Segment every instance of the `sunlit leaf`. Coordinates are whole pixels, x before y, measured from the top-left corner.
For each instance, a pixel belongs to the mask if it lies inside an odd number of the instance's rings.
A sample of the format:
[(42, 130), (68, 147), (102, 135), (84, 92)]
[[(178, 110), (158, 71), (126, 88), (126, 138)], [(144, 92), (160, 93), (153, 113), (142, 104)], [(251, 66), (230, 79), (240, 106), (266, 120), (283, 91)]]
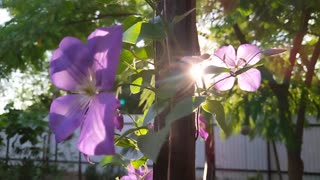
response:
[(118, 72), (122, 72), (127, 68), (127, 64), (131, 64), (134, 58), (133, 54), (128, 50), (124, 49), (121, 51), (119, 64), (118, 68)]
[(129, 43), (132, 44), (136, 44), (137, 41), (141, 31), (142, 22), (140, 22), (142, 21), (138, 22), (126, 30), (123, 34), (123, 42)]
[(139, 167), (144, 165), (148, 159), (148, 158), (144, 156), (141, 158), (136, 160), (132, 160), (131, 163), (134, 168), (138, 169)]
[(208, 112), (216, 116), (216, 120), (219, 126), (224, 132), (227, 136), (231, 133), (230, 130), (229, 126), (228, 126), (225, 118), (225, 114), (224, 109), (222, 105), (219, 101), (215, 100), (213, 100), (207, 99), (203, 105), (202, 106), (203, 109)]
[(135, 80), (134, 80), (132, 84), (133, 84), (135, 85), (130, 85), (130, 90), (132, 94), (136, 94), (140, 92), (143, 79), (144, 78), (140, 77), (138, 78)]

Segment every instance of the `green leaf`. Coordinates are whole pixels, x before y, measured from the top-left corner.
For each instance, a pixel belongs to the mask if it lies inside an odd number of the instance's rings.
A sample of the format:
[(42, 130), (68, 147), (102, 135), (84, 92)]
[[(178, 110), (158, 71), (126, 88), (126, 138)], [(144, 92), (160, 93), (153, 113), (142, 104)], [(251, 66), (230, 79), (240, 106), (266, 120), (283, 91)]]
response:
[(163, 111), (164, 107), (157, 107), (160, 105), (154, 104), (149, 108), (149, 109), (146, 115), (145, 116), (143, 123), (143, 125), (147, 125), (153, 121), (157, 115)]
[(122, 24), (123, 28), (124, 32), (125, 31), (135, 24), (142, 21), (142, 18), (137, 16), (129, 16), (126, 18), (125, 19)]
[(120, 73), (124, 71), (127, 67), (127, 64), (131, 64), (134, 58), (133, 54), (128, 50), (124, 49), (121, 52), (120, 56), (120, 60), (118, 68), (118, 72)]
[(133, 167), (137, 169), (141, 166), (145, 164), (148, 159), (148, 158), (144, 156), (141, 158), (136, 160), (132, 160), (131, 163)]
[(131, 44), (136, 44), (137, 41), (141, 31), (142, 21), (140, 21), (138, 22), (126, 30), (123, 34), (123, 42), (125, 42)]
[(149, 132), (147, 135), (138, 137), (138, 146), (142, 153), (155, 162), (160, 151), (162, 145), (165, 141), (169, 132), (171, 125), (174, 121), (192, 113), (194, 109), (198, 107), (205, 99), (205, 97), (187, 97), (176, 104), (167, 116), (166, 119), (166, 126), (157, 132)]
[[(115, 143), (116, 146), (123, 147), (131, 147), (135, 149), (136, 149), (138, 148), (136, 142), (129, 138), (120, 138), (122, 139), (118, 139)], [(119, 138), (121, 136), (117, 135), (119, 136), (115, 136), (115, 138)]]
[(169, 132), (170, 128), (170, 126), (166, 126), (157, 132), (149, 132), (147, 135), (138, 137), (138, 146), (141, 151), (143, 154), (154, 162), (156, 162), (156, 161), (162, 145), (165, 141)]
[(227, 136), (231, 134), (230, 129), (226, 122), (224, 109), (222, 105), (219, 101), (215, 100), (210, 100), (208, 98), (202, 106), (203, 109), (208, 112), (216, 116), (216, 120), (219, 126), (224, 132), (226, 135)]
[(114, 165), (122, 165), (126, 164), (126, 161), (119, 155), (106, 155), (108, 156), (104, 156), (100, 162), (100, 165), (103, 166), (111, 164)]
[(166, 36), (165, 30), (163, 24), (161, 23), (143, 23), (141, 29), (141, 34), (140, 32), (139, 40), (147, 40), (145, 39), (154, 40), (161, 40), (165, 38)]
[(136, 94), (140, 92), (143, 79), (144, 78), (140, 77), (138, 78), (135, 80), (134, 80), (132, 84), (133, 84), (135, 85), (130, 85), (130, 90), (132, 94)]
[(171, 123), (178, 119), (179, 119), (188, 115), (192, 113), (196, 108), (200, 106), (200, 104), (204, 102), (205, 101), (205, 97), (199, 96), (195, 97), (187, 97), (177, 103), (169, 113), (166, 118), (166, 122), (169, 123)]

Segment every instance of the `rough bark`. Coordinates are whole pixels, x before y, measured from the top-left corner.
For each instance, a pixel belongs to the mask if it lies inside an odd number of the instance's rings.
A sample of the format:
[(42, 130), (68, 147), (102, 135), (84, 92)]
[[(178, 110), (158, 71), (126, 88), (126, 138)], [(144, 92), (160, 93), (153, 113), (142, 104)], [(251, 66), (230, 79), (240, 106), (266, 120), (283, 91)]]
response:
[[(195, 180), (195, 127), (194, 114), (192, 114), (176, 121), (172, 126), (167, 142), (163, 145), (157, 160), (154, 165), (154, 180), (174, 180), (178, 179), (191, 180)], [(174, 25), (172, 33), (168, 33), (168, 37), (165, 44), (169, 46), (164, 49), (158, 44), (156, 47), (156, 55), (155, 62), (157, 71), (159, 72), (164, 69), (181, 73), (185, 73), (174, 66), (178, 57), (194, 55), (199, 55), (199, 49), (196, 26), (195, 11), (180, 22)], [(169, 22), (176, 16), (183, 14), (196, 7), (196, 3), (195, 0), (180, 0), (170, 1), (162, 0), (158, 6), (158, 13), (163, 14), (166, 21)], [(173, 104), (176, 103), (175, 100), (186, 96), (190, 96), (194, 94), (194, 86), (189, 86), (173, 98)], [(157, 130), (164, 126), (166, 112), (157, 117), (155, 127)], [(156, 77), (156, 81), (160, 80), (164, 77), (159, 73)], [(187, 77), (181, 81), (191, 81)]]

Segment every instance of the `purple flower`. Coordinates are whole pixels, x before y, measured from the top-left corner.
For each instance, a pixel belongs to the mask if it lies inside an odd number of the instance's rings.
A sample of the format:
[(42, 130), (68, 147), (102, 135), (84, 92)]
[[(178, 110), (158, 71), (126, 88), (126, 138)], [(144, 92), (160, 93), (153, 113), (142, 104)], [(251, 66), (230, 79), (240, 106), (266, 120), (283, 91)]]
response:
[(206, 128), (207, 122), (201, 114), (200, 114), (198, 118), (199, 122), (199, 131), (200, 137), (201, 137), (206, 141), (209, 135), (207, 131), (206, 132)]
[(257, 90), (259, 88), (261, 81), (261, 75), (259, 70), (255, 68), (251, 68), (239, 74), (235, 73), (239, 70), (246, 67), (254, 65), (260, 60), (261, 50), (257, 46), (249, 44), (244, 44), (239, 46), (236, 53), (232, 45), (222, 47), (215, 52), (212, 58), (214, 65), (217, 66), (226, 68), (230, 69), (230, 72), (225, 72), (220, 74), (214, 78), (215, 83), (214, 87), (220, 91), (224, 91), (228, 90), (232, 88), (237, 77), (239, 88), (243, 90), (252, 92)]
[(137, 169), (136, 169), (131, 165), (133, 164), (129, 164), (128, 167), (128, 175), (126, 176), (121, 177), (121, 180), (152, 180), (153, 178), (153, 171), (146, 168), (140, 167)]
[(117, 109), (120, 105), (118, 99), (110, 92), (113, 87), (121, 49), (122, 41), (122, 26), (115, 26), (107, 28), (99, 28), (90, 34), (86, 45), (78, 39), (73, 37), (65, 37), (60, 43), (58, 48), (54, 52), (50, 64), (50, 77), (53, 84), (60, 89), (71, 92), (72, 93), (55, 99), (51, 105), (49, 117), (49, 124), (51, 129), (55, 136), (57, 142), (61, 142), (67, 138), (80, 126), (80, 136), (78, 140), (78, 150), (87, 156), (94, 155), (114, 154), (114, 127), (121, 129), (123, 125), (123, 119)]

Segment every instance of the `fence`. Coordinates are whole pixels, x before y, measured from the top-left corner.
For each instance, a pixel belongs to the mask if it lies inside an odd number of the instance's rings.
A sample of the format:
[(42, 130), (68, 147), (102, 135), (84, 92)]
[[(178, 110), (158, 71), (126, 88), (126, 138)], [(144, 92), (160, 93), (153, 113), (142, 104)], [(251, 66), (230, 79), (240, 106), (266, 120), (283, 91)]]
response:
[[(240, 135), (236, 136), (234, 135), (225, 141), (223, 141), (218, 137), (219, 128), (215, 126), (216, 173), (218, 179), (237, 179), (242, 180), (259, 175), (266, 180), (275, 180), (280, 179), (277, 169), (276, 157), (278, 156), (280, 171), (283, 179), (287, 179), (287, 161), (285, 147), (281, 144), (277, 143), (273, 144), (267, 142), (261, 138), (257, 137), (252, 140), (247, 136)], [(43, 134), (42, 144), (37, 144), (37, 147), (44, 150), (37, 155), (39, 156), (31, 158), (33, 161), (46, 162), (56, 164), (61, 168), (70, 173), (74, 177), (69, 179), (83, 179), (82, 175), (90, 165), (82, 158), (76, 147), (77, 139), (76, 135), (69, 140), (61, 144), (56, 144), (53, 135)], [(309, 180), (320, 179), (320, 158), (319, 154), (320, 146), (318, 139), (320, 137), (319, 124), (315, 124), (315, 120), (312, 120), (313, 125), (309, 128), (305, 129), (302, 153), (302, 157), (304, 161), (304, 169), (305, 167), (304, 179)], [(12, 142), (16, 137), (13, 137), (5, 143), (5, 148), (0, 150), (0, 158), (8, 163), (14, 163), (21, 162), (24, 158), (33, 156), (28, 152), (22, 153), (15, 153), (11, 148)], [(198, 140), (196, 144), (196, 157), (197, 177), (201, 177), (203, 172), (205, 156), (204, 155), (204, 141)], [(129, 117), (125, 117), (125, 122), (124, 131), (132, 126), (131, 121)], [(28, 149), (32, 144), (24, 144), (22, 148)], [(91, 160), (98, 162), (101, 157), (95, 157)], [(5, 137), (4, 133), (0, 135)]]

